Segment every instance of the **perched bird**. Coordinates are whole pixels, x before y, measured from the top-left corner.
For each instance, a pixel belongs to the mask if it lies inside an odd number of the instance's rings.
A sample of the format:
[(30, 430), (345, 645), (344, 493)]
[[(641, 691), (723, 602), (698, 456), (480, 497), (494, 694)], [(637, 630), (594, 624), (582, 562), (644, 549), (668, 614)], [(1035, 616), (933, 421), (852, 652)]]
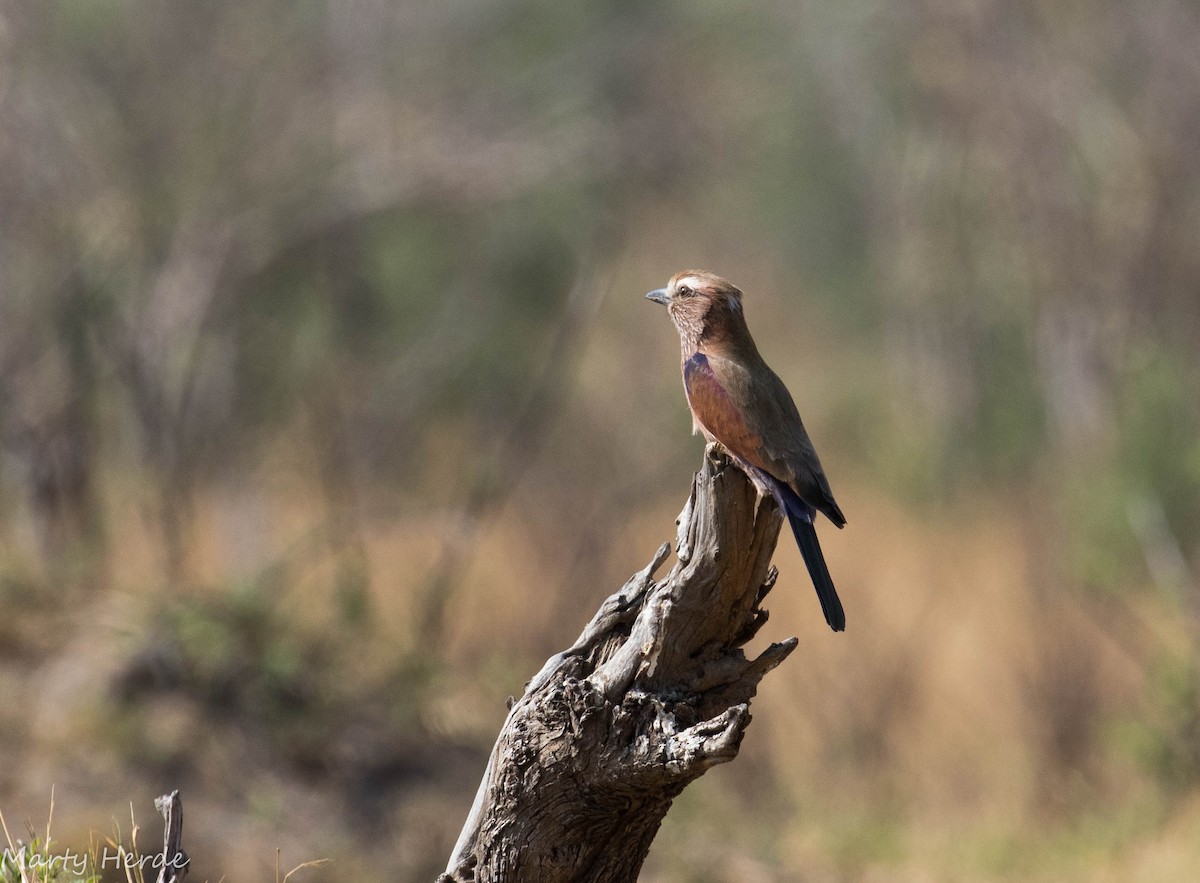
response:
[(744, 318), (741, 291), (725, 279), (704, 271), (683, 271), (672, 277), (667, 287), (649, 292), (645, 298), (665, 306), (681, 338), (683, 381), (695, 431), (721, 444), (756, 483), (771, 493), (788, 519), (819, 598), (827, 622), (835, 632), (845, 629), (845, 615), (821, 551), (814, 525), (815, 511), (823, 513), (840, 529), (847, 522), (833, 496), (815, 450), (787, 388), (759, 354)]

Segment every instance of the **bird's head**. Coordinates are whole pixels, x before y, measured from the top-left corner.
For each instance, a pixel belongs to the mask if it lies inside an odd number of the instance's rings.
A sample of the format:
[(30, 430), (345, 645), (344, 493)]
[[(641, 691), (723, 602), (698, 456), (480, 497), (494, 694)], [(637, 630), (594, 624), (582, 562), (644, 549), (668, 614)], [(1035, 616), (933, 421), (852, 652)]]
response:
[(702, 340), (719, 339), (738, 334), (745, 326), (742, 310), (742, 291), (726, 280), (707, 271), (687, 270), (674, 274), (666, 287), (649, 292), (645, 298), (665, 306), (680, 335), (685, 350), (695, 350)]

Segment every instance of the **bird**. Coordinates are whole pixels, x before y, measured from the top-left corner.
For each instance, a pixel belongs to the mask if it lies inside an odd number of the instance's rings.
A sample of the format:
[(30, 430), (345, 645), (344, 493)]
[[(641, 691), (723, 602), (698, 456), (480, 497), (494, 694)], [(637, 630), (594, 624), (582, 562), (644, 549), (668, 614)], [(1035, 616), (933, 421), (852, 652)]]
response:
[(648, 300), (665, 306), (681, 338), (683, 384), (693, 420), (693, 431), (722, 446), (758, 486), (770, 492), (788, 520), (819, 599), (827, 624), (836, 632), (845, 630), (845, 614), (821, 550), (814, 523), (818, 511), (840, 529), (847, 521), (834, 497), (815, 449), (787, 387), (760, 356), (744, 316), (741, 290), (725, 279), (707, 271), (685, 270), (672, 276), (667, 286), (646, 293)]

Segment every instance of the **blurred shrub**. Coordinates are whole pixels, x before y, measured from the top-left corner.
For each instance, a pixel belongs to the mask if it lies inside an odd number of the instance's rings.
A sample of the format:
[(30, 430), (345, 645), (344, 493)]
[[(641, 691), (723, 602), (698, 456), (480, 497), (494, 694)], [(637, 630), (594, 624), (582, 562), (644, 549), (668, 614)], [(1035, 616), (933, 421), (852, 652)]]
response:
[(1180, 657), (1165, 653), (1152, 665), (1143, 704), (1136, 716), (1118, 722), (1114, 729), (1116, 741), (1152, 774), (1166, 794), (1175, 799), (1190, 793), (1200, 781), (1200, 680), (1195, 652)]
[(156, 696), (176, 696), (195, 704), (205, 719), (237, 720), (240, 726), (260, 734), (275, 753), (302, 768), (321, 763), (336, 718), (352, 690), (343, 687), (333, 665), (329, 637), (306, 636), (295, 628), (263, 590), (253, 587), (216, 595), (180, 599), (167, 603), (145, 627), (143, 642), (130, 657), (113, 688), (126, 709), (132, 715), (120, 729), (135, 755), (156, 756), (139, 733), (139, 708)]

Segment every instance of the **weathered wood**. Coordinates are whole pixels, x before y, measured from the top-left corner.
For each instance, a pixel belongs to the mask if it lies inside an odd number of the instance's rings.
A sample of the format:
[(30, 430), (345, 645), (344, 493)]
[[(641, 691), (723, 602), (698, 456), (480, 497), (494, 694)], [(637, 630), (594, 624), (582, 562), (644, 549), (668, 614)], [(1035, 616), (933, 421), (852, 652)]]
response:
[(783, 520), (776, 505), (715, 447), (710, 445), (678, 523), (677, 562), (661, 582), (654, 575), (670, 554), (668, 543), (659, 548), (652, 561), (603, 604), (573, 646), (550, 659), (513, 704), (492, 753), (474, 803), (440, 883), (519, 881), (526, 883), (621, 883), (635, 880), (664, 815), (683, 788), (711, 766), (734, 759), (749, 720), (749, 703), (761, 678), (796, 648), (796, 638), (770, 646), (758, 659), (747, 659), (741, 648), (764, 624), (768, 613), (759, 606), (777, 577), (770, 561)]
[(190, 861), (182, 847), (182, 831), (183, 819), (182, 804), (179, 791), (174, 791), (155, 799), (155, 806), (164, 818), (164, 844), (161, 858), (153, 863), (161, 869), (156, 883), (181, 883), (186, 875)]

